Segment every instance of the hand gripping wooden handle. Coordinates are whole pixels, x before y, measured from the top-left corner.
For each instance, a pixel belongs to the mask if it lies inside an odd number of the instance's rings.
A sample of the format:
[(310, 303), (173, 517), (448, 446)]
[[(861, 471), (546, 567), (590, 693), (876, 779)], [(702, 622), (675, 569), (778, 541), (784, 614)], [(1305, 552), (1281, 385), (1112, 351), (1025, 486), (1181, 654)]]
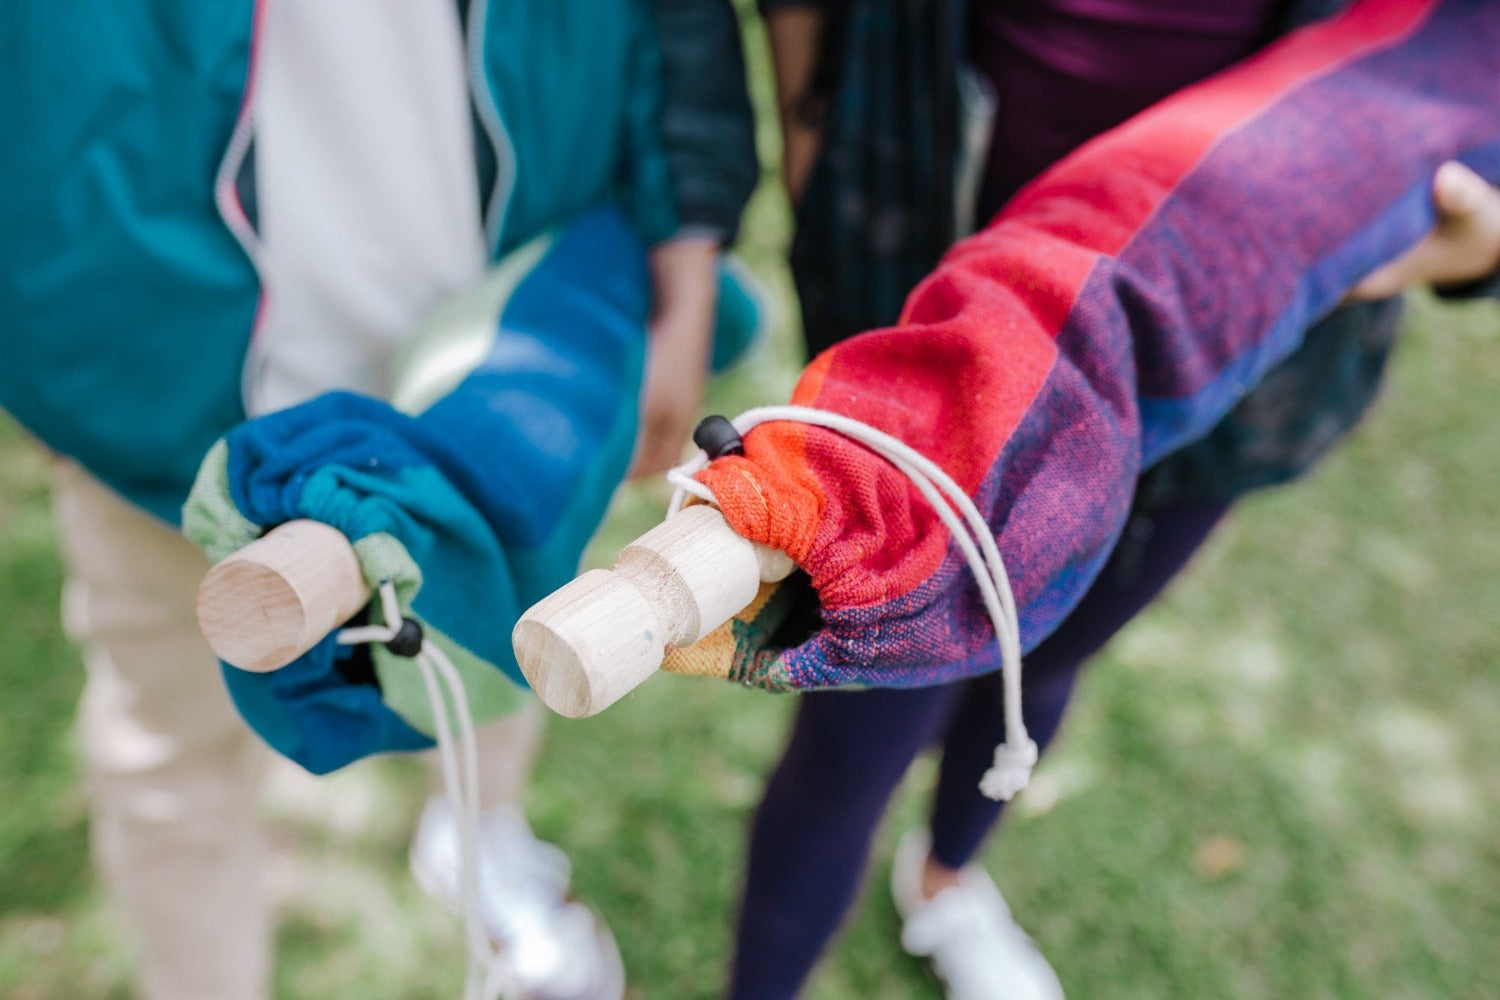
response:
[(782, 580), (795, 566), (785, 554), (753, 543), (735, 533), (715, 507), (695, 504), (674, 515), (626, 547), (611, 570), (591, 570), (530, 608), (515, 626), (513, 641), (520, 668), (543, 703), (559, 714), (576, 719), (599, 713), (657, 671), (669, 648), (691, 644), (722, 625), (753, 600), (761, 582)]
[(216, 564), (200, 584), (195, 605), (199, 628), (218, 658), (242, 669), (265, 673), (286, 665), (318, 643), (328, 633), (354, 616), (371, 598), (354, 551), (343, 533), (317, 521), (297, 520), (283, 524)]

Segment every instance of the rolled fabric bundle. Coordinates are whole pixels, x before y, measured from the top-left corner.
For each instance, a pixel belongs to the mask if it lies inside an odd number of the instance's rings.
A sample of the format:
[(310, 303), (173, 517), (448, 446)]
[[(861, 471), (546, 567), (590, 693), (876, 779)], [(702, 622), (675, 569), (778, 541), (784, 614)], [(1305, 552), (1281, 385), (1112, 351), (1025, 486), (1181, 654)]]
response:
[[(629, 462), (635, 441), (650, 287), (644, 247), (618, 210), (601, 208), (512, 252), (475, 290), (445, 305), (399, 360), (393, 404), (349, 393), (334, 393), (238, 425), (205, 458), (184, 513), (184, 531), (217, 562), (279, 525), (304, 518), (333, 527), (352, 543), (365, 585), (393, 582), (401, 607), (459, 666), (477, 720), (513, 710), (523, 683), (508, 640), (519, 611), (571, 577)], [(432, 718), (420, 678), (405, 659), (380, 646), (339, 646), (332, 633), (278, 671), (254, 672), (223, 665), (228, 687), (242, 715), (272, 747), (316, 773), (331, 771), (365, 755), (432, 746)], [(364, 615), (381, 620), (378, 601)]]
[[(1477, 0), (1362, 0), (1335, 19), (1296, 32), (1244, 62), (1173, 96), (1079, 149), (1020, 192), (983, 231), (957, 245), (909, 297), (899, 324), (846, 340), (812, 360), (795, 389), (791, 402), (854, 419), (892, 435), (934, 461), (971, 497), (999, 545), (1017, 604), (1021, 647), (1029, 650), (1056, 628), (1094, 579), (1118, 537), (1141, 471), (1206, 432), (1273, 367), (1296, 349), (1309, 325), (1334, 311), (1359, 278), (1421, 240), (1436, 223), (1430, 183), (1442, 162), (1458, 159), (1494, 183), (1500, 177), (1500, 5)], [(669, 652), (665, 667), (776, 690), (937, 684), (997, 669), (1001, 658), (976, 585), (929, 502), (889, 463), (837, 432), (793, 422), (770, 422), (746, 432), (743, 455), (722, 456), (698, 474), (735, 530), (753, 542), (786, 552), (805, 570), (818, 601), (767, 588), (737, 619), (692, 647)]]

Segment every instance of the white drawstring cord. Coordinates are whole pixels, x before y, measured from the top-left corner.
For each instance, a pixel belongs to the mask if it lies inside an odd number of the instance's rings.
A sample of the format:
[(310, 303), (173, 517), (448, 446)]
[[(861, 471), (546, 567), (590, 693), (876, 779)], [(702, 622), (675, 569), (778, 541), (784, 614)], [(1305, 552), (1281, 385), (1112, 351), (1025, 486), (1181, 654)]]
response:
[[(980, 780), (980, 792), (993, 800), (1008, 800), (1026, 786), (1039, 755), (1037, 746), (1027, 733), (1021, 710), (1021, 652), (1018, 616), (1010, 583), (992, 532), (971, 500), (941, 467), (900, 440), (850, 417), (802, 406), (768, 406), (747, 410), (731, 422), (741, 437), (758, 424), (774, 421), (793, 421), (831, 429), (859, 443), (892, 464), (915, 485), (950, 532), (964, 555), (994, 627), (1001, 658), (1006, 740), (995, 747), (993, 763)], [(706, 454), (701, 453), (665, 475), (676, 489), (669, 507), (669, 516), (680, 509), (688, 493), (717, 505), (712, 491), (692, 476), (710, 463)]]
[[(740, 436), (762, 423), (786, 419), (831, 429), (857, 442), (888, 461), (914, 484), (947, 528), (965, 556), (995, 630), (1001, 658), (1007, 740), (995, 748), (993, 763), (980, 780), (981, 793), (994, 800), (1008, 800), (1025, 787), (1038, 758), (1038, 749), (1027, 733), (1020, 708), (1021, 680), (1019, 625), (1012, 591), (995, 539), (970, 499), (943, 469), (898, 439), (851, 418), (806, 407), (774, 406), (749, 409), (732, 422)], [(446, 794), (458, 823), (461, 899), (468, 949), (464, 1000), (496, 1000), (515, 990), (509, 967), (490, 942), (480, 914), (477, 888), (479, 819), (476, 741), (464, 684), (454, 665), (437, 646), (424, 639), (414, 659), (431, 704)], [(336, 640), (345, 645), (370, 642), (389, 643), (398, 636), (403, 620), (392, 583), (384, 582), (379, 590), (385, 624), (345, 628)], [(668, 512), (677, 513), (688, 493), (715, 504), (713, 492), (691, 476), (709, 463), (703, 453), (666, 474), (676, 488)], [(455, 742), (451, 720), (457, 718), (459, 734)]]
[[(437, 745), (446, 795), (454, 815), (459, 838), (461, 907), (465, 927), (468, 959), (464, 991), (464, 1000), (495, 1000), (516, 992), (508, 963), (491, 944), (479, 910), (478, 879), (479, 806), (477, 749), (472, 718), (462, 677), (442, 649), (424, 638), (413, 660), (420, 673), (433, 714)], [(378, 591), (385, 624), (345, 628), (337, 635), (338, 644), (391, 643), (400, 633), (403, 620), (392, 583), (383, 581)], [(458, 741), (454, 740), (452, 719), (458, 720)]]

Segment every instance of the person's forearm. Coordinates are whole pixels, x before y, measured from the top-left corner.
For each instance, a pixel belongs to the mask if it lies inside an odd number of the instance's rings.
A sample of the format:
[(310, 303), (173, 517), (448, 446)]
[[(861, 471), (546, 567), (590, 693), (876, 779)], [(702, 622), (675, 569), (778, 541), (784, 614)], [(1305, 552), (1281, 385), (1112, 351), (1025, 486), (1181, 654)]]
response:
[(678, 463), (701, 406), (707, 376), (717, 301), (718, 242), (708, 237), (685, 237), (660, 243), (649, 252), (654, 301), (650, 325), (644, 383), (642, 393), (639, 443), (630, 472), (634, 476), (658, 474)]
[(765, 17), (772, 59), (783, 142), (782, 171), (789, 196), (795, 205), (804, 191), (821, 144), (821, 122), (809, 116), (806, 100), (816, 67), (825, 17), (821, 8), (815, 5), (786, 5), (767, 10)]
[(649, 255), (654, 298), (653, 321), (667, 317), (692, 317), (707, 321), (706, 325), (711, 325), (717, 290), (716, 270), (719, 250), (717, 242), (709, 237), (686, 236), (664, 242), (652, 248)]

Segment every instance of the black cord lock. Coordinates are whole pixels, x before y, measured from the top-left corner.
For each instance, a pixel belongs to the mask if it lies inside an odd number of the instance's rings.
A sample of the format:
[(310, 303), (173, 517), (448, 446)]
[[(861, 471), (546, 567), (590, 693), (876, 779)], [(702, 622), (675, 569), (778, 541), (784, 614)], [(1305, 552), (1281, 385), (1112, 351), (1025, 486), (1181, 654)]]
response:
[(411, 618), (403, 617), (400, 627), (395, 636), (384, 644), (387, 649), (395, 655), (410, 658), (416, 657), (422, 648), (424, 637), (423, 629), (417, 621)]
[(706, 417), (698, 424), (693, 433), (693, 442), (713, 460), (728, 455), (744, 455), (743, 441), (739, 433), (729, 419), (721, 415), (711, 415)]

